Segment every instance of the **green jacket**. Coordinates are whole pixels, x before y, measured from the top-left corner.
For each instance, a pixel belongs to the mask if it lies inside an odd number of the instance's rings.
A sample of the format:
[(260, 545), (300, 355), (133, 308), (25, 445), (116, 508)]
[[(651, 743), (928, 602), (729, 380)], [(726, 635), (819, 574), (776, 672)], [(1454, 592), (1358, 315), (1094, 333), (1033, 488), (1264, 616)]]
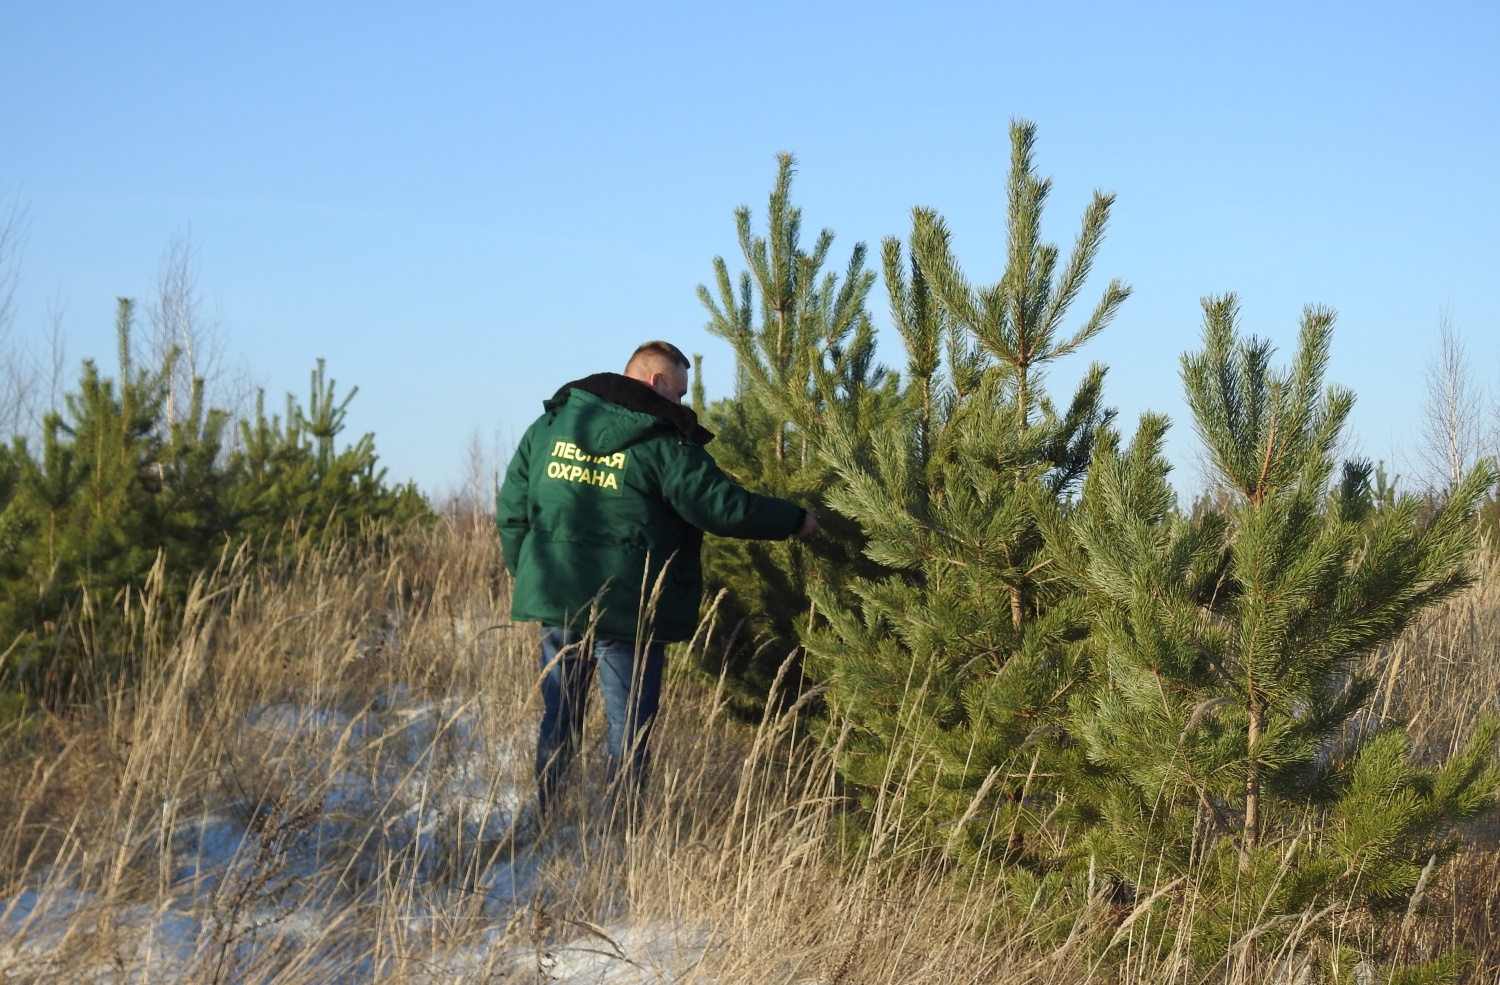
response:
[[(726, 476), (703, 447), (713, 436), (698, 424), (692, 410), (674, 403), (642, 383), (611, 372), (569, 383), (544, 403), (545, 413), (529, 427), (511, 460), (497, 500), (497, 520), (507, 567), (514, 577), (511, 618), (584, 629), (597, 599), (597, 636), (632, 641), (648, 634), (663, 642), (689, 639), (696, 628), (702, 594), (701, 547), (703, 532), (739, 538), (776, 539), (791, 536), (802, 525), (803, 509), (792, 502), (749, 492)], [(642, 616), (641, 596), (649, 597), (660, 582), (660, 592), (649, 624)]]

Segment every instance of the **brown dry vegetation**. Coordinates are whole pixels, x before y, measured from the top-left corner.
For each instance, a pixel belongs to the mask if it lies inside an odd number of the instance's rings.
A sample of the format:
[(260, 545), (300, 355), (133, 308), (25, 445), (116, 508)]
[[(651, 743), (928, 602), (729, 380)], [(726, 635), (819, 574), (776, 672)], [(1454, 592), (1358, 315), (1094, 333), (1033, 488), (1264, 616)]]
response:
[[(1416, 756), (1438, 762), (1457, 750), (1470, 735), (1479, 713), (1500, 714), (1500, 557), (1492, 543), (1477, 551), (1474, 567), (1476, 581), (1469, 591), (1421, 616), (1396, 643), (1374, 656), (1366, 669), (1383, 682), (1371, 710), (1377, 720), (1391, 719), (1407, 723)], [(1469, 830), (1466, 847), (1439, 872), (1426, 894), (1421, 920), (1411, 929), (1412, 945), (1418, 952), (1459, 945), (1475, 958), (1468, 977), (1475, 982), (1500, 982), (1500, 817), (1492, 817)]]
[[(843, 810), (829, 762), (794, 711), (749, 729), (730, 718), (723, 694), (674, 672), (659, 733), (653, 794), (629, 836), (594, 818), (599, 780), (579, 783), (559, 822), (523, 848), (497, 835), (528, 781), (536, 709), (534, 627), (510, 625), (495, 538), (442, 524), (380, 554), (325, 554), (274, 580), (231, 560), (193, 597), (182, 633), (161, 639), (143, 614), (140, 646), (151, 673), (104, 705), (42, 720), (0, 739), (0, 972), (18, 981), (455, 982), (567, 980), (826, 983), (1189, 981), (1181, 962), (1136, 947), (1133, 910), (1102, 896), (1062, 935), (1027, 920), (1025, 903), (936, 867), (861, 858), (837, 833)], [(1425, 618), (1371, 665), (1385, 682), (1374, 711), (1410, 721), (1422, 755), (1442, 756), (1462, 743), (1478, 711), (1500, 696), (1500, 565), (1483, 552), (1475, 589)], [(1475, 954), (1470, 980), (1491, 982), (1500, 970), (1500, 847), (1490, 826), (1435, 877), (1407, 931), (1414, 955), (1458, 943)], [(1358, 950), (1360, 927), (1348, 926), (1347, 942)], [(1268, 961), (1251, 977), (1277, 977)]]

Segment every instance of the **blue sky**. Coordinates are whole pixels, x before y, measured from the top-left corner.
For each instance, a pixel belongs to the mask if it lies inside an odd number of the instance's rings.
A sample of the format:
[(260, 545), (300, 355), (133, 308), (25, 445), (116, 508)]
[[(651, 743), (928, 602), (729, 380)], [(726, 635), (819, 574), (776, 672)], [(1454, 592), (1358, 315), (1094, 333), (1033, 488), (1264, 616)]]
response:
[[(349, 426), (373, 432), (389, 474), (437, 493), (459, 482), (471, 436), (506, 447), (562, 381), (620, 365), (637, 342), (660, 336), (706, 356), (710, 396), (729, 391), (733, 364), (727, 346), (707, 335), (695, 290), (720, 254), (739, 270), (731, 212), (746, 203), (761, 217), (779, 150), (796, 153), (804, 227), (834, 229), (837, 267), (855, 242), (908, 233), (912, 206), (934, 206), (948, 219), (965, 272), (977, 283), (999, 278), (1008, 119), (1024, 115), (1039, 124), (1038, 169), (1054, 177), (1047, 233), (1067, 245), (1094, 187), (1118, 193), (1110, 234), (1077, 317), (1114, 275), (1135, 288), (1116, 323), (1053, 381), (1059, 390), (1093, 358), (1111, 366), (1106, 395), (1128, 421), (1148, 407), (1173, 416), (1172, 457), (1189, 467), (1193, 441), (1178, 382), (1178, 356), (1198, 343), (1200, 295), (1231, 290), (1242, 295), (1245, 327), (1291, 347), (1303, 304), (1326, 303), (1341, 312), (1329, 378), (1357, 390), (1356, 448), (1377, 459), (1410, 455), (1439, 310), (1447, 305), (1485, 384), (1500, 383), (1499, 225), (1500, 7), (1477, 4), (736, 4), (311, 4), (61, 3), (0, 6), (0, 194), (27, 207), (13, 343), (40, 347), (52, 311), (62, 310), (71, 356), (111, 361), (114, 297), (148, 298), (172, 237), (191, 236), (205, 308), (231, 352), (272, 396), (302, 391), (316, 357), (343, 386), (358, 384)], [(887, 325), (882, 287), (871, 307)]]

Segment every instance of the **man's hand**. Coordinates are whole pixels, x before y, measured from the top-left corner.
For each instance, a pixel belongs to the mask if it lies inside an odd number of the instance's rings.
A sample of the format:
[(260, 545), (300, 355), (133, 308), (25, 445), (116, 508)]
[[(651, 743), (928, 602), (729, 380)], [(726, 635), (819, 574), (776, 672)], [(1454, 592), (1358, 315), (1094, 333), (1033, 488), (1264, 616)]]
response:
[(806, 540), (820, 532), (821, 526), (814, 511), (806, 507), (802, 523), (795, 535), (800, 540)]

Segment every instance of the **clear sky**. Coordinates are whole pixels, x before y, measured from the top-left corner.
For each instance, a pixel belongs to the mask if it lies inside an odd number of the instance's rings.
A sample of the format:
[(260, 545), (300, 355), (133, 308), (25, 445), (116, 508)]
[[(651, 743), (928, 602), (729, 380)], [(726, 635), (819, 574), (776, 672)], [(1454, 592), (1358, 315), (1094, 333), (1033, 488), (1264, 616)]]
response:
[[(1243, 297), (1244, 327), (1291, 347), (1303, 304), (1321, 302), (1340, 311), (1330, 378), (1357, 390), (1357, 447), (1373, 458), (1398, 459), (1412, 443), (1440, 308), (1447, 306), (1486, 385), (1500, 383), (1500, 204), (1500, 6), (1479, 3), (963, 4), (696, 3), (692, 4), (85, 3), (0, 4), (0, 200), (27, 207), (12, 342), (40, 348), (52, 312), (61, 311), (71, 354), (112, 365), (114, 297), (149, 298), (168, 244), (186, 234), (198, 252), (198, 287), (228, 349), (278, 402), (322, 356), (340, 385), (358, 384), (349, 426), (374, 433), (389, 474), (437, 493), (458, 483), (471, 436), (508, 446), (561, 382), (620, 365), (637, 342), (660, 336), (706, 356), (709, 396), (726, 395), (733, 375), (728, 346), (708, 336), (695, 290), (720, 254), (739, 270), (731, 211), (747, 203), (761, 219), (780, 150), (800, 159), (794, 195), (809, 230), (832, 228), (839, 269), (854, 243), (909, 233), (911, 206), (933, 206), (946, 216), (971, 281), (999, 278), (1008, 119), (1024, 115), (1039, 124), (1038, 169), (1055, 178), (1046, 232), (1066, 247), (1094, 187), (1118, 193), (1109, 235), (1077, 319), (1113, 275), (1135, 288), (1119, 319), (1083, 353), (1112, 367), (1106, 393), (1127, 422), (1149, 407), (1174, 418), (1173, 458), (1191, 463), (1193, 441), (1178, 378), (1178, 356), (1199, 341), (1199, 296), (1233, 289)], [(883, 286), (871, 306), (886, 326)]]

